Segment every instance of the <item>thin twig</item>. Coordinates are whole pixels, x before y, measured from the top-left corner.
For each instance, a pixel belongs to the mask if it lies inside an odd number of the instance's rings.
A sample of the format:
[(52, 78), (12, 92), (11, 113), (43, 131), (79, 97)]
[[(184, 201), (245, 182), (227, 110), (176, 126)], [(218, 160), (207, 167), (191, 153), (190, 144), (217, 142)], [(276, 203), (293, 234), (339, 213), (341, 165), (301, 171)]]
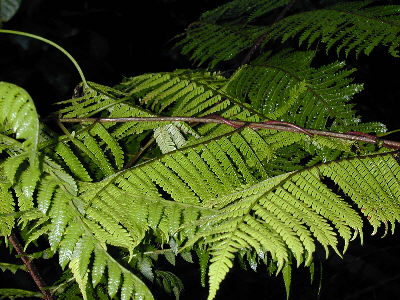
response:
[(54, 299), (50, 292), (46, 287), (45, 283), (33, 262), (26, 254), (24, 251), (22, 246), (15, 232), (13, 231), (8, 238), (13, 247), (14, 248), (26, 267), (30, 275), (39, 289), (43, 295), (44, 299), (48, 300), (52, 300)]
[(292, 7), (296, 2), (298, 0), (293, 0), (285, 7), (273, 22), (269, 25), (270, 29), (268, 30), (262, 35), (258, 38), (245, 57), (242, 61), (240, 65), (243, 65), (248, 63), (251, 59), (254, 54), (258, 49), (270, 33), (271, 31), (272, 26), (274, 25), (282, 19)]
[(115, 122), (119, 123), (124, 122), (164, 122), (168, 123), (173, 122), (204, 123), (212, 123), (225, 124), (236, 128), (244, 126), (255, 129), (266, 129), (306, 134), (310, 136), (315, 135), (336, 138), (346, 140), (355, 141), (373, 144), (378, 144), (387, 148), (396, 149), (400, 149), (400, 142), (377, 138), (377, 136), (355, 132), (342, 133), (310, 129), (306, 129), (291, 123), (280, 121), (250, 122), (246, 122), (238, 120), (229, 120), (219, 116), (216, 118), (215, 116), (211, 117), (178, 117), (141, 117), (119, 118), (64, 118), (58, 119), (59, 122), (64, 123), (89, 123), (98, 122), (100, 123)]
[(125, 167), (125, 169), (132, 167), (146, 150), (155, 142), (155, 138), (153, 137), (142, 147), (141, 147), (139, 151), (134, 155), (132, 157), (128, 162)]

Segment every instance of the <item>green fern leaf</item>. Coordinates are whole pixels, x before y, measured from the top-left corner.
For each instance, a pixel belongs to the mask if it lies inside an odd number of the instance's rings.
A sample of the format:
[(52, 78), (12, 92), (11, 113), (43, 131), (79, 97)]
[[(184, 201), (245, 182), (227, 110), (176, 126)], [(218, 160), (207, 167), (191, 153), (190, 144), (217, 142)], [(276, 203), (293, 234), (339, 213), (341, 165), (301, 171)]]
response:
[(221, 62), (231, 60), (238, 57), (246, 50), (255, 45), (264, 46), (273, 41), (279, 40), (283, 42), (298, 35), (300, 44), (307, 43), (309, 47), (318, 41), (324, 43), (327, 51), (335, 47), (338, 54), (344, 49), (346, 56), (351, 52), (369, 54), (375, 47), (382, 45), (387, 47), (390, 54), (394, 56), (399, 56), (400, 32), (399, 5), (374, 6), (368, 6), (374, 1), (362, 1), (346, 2), (316, 10), (298, 13), (276, 21), (268, 26), (262, 24), (256, 26), (247, 24), (260, 16), (266, 16), (273, 9), (289, 3), (289, 1), (266, 1), (254, 0), (249, 1), (238, 0), (230, 2), (202, 15), (199, 22), (189, 27), (186, 31), (183, 38), (177, 45), (181, 50), (182, 54), (187, 55), (195, 63), (199, 65), (206, 63), (211, 69)]
[(37, 200), (37, 204), (38, 208), (41, 212), (46, 213), (48, 210), (50, 206), (53, 195), (57, 186), (57, 182), (50, 176), (45, 176), (41, 181), (38, 188)]
[[(397, 201), (400, 190), (399, 180), (400, 167), (396, 160), (396, 153), (382, 153), (356, 158), (348, 158), (285, 174), (262, 181), (250, 187), (216, 199), (213, 206), (219, 213), (204, 217), (197, 224), (201, 228), (187, 245), (192, 245), (200, 240), (209, 245), (212, 257), (209, 270), (210, 286), (209, 300), (214, 298), (221, 282), (233, 264), (233, 260), (239, 250), (246, 249), (261, 253), (270, 252), (273, 259), (278, 264), (278, 272), (289, 263), (289, 257), (293, 255), (299, 265), (303, 260), (308, 267), (310, 263), (318, 241), (328, 253), (328, 247), (333, 248), (339, 255), (337, 234), (344, 240), (344, 252), (350, 240), (362, 233), (362, 221), (360, 213), (368, 217), (368, 221), (373, 227), (373, 235), (380, 225), (390, 223), (393, 231), (394, 223), (400, 219), (400, 206)], [(327, 183), (328, 179), (333, 181), (356, 205), (361, 210), (357, 212)], [(378, 181), (377, 174), (385, 174), (385, 178)]]
[(63, 168), (48, 157), (44, 157), (43, 164), (43, 171), (44, 171), (52, 176), (55, 181), (67, 192), (71, 195), (76, 196), (78, 192), (77, 184), (73, 177), (63, 170)]
[(132, 277), (126, 274), (124, 274), (124, 278), (123, 283), (121, 290), (121, 300), (127, 300), (131, 299), (133, 293), (134, 281)]
[(167, 293), (173, 293), (175, 297), (176, 300), (179, 300), (180, 296), (180, 294), (183, 290), (183, 284), (182, 282), (177, 276), (170, 272), (157, 270), (156, 273), (155, 271), (157, 277), (157, 281), (164, 289)]
[(43, 235), (48, 234), (51, 229), (51, 227), (50, 225), (46, 225), (44, 226), (43, 226), (38, 229), (34, 230), (30, 232), (29, 237), (26, 242), (25, 245), (24, 249), (28, 249), (27, 248), (32, 242), (37, 241), (38, 238)]
[(18, 168), (24, 163), (24, 161), (28, 159), (27, 153), (23, 153), (23, 154), (12, 156), (2, 162), (1, 167), (2, 171), (10, 182), (14, 184), (15, 182), (15, 176), (16, 178)]
[[(52, 249), (55, 250), (57, 249), (64, 233), (64, 231), (71, 217), (68, 207), (68, 202), (70, 199), (69, 195), (59, 190), (57, 190), (55, 194), (53, 199), (53, 203), (49, 213), (51, 217), (52, 223), (51, 231), (49, 233), (49, 242)], [(74, 264), (74, 269), (78, 266)]]
[(175, 150), (184, 146), (186, 142), (185, 137), (183, 136), (178, 128), (172, 124), (169, 124), (162, 127), (160, 127), (154, 130), (154, 137), (162, 153), (167, 153)]
[(282, 273), (284, 281), (286, 293), (286, 299), (288, 300), (290, 295), (291, 278), (291, 274), (292, 270), (291, 269), (291, 265), (289, 264), (285, 264), (285, 266), (282, 270)]
[(209, 264), (209, 252), (202, 249), (197, 249), (196, 252), (197, 256), (198, 256), (200, 268), (201, 284), (204, 288), (206, 284), (206, 282), (207, 268)]
[(117, 168), (120, 169), (123, 167), (124, 158), (124, 154), (121, 147), (111, 134), (106, 130), (102, 124), (95, 124), (90, 130), (89, 132), (98, 136), (102, 141), (106, 143), (107, 146), (110, 150), (114, 157)]
[(83, 91), (84, 95), (81, 97), (59, 102), (57, 103), (60, 105), (67, 105), (66, 107), (59, 110), (60, 115), (65, 118), (82, 117), (88, 117), (100, 112), (115, 104), (115, 98), (119, 97), (124, 95), (119, 91), (106, 86), (100, 85), (89, 81), (88, 85), (83, 87)]
[(202, 24), (201, 22), (199, 26), (193, 26), (188, 30), (186, 32), (185, 36), (176, 46), (181, 48), (181, 54), (188, 55), (192, 61), (199, 66), (208, 61), (210, 68), (214, 68), (219, 63), (223, 61), (228, 61), (232, 59), (244, 50), (250, 48), (256, 40), (262, 36), (264, 31), (264, 28), (256, 26), (244, 25), (231, 25), (206, 23)]
[(213, 10), (208, 11), (202, 14), (200, 18), (200, 21), (211, 23), (215, 23), (223, 21), (244, 22), (251, 22), (255, 19), (268, 13), (275, 9), (288, 4), (291, 0), (275, 0), (271, 1), (255, 0), (234, 0), (220, 6)]
[(0, 183), (0, 195), (1, 199), (0, 204), (0, 235), (3, 236), (8, 236), (11, 232), (12, 229), (14, 225), (14, 221), (15, 217), (12, 215), (14, 212), (14, 200), (8, 189), (9, 188), (5, 185)]
[(114, 297), (118, 290), (119, 286), (121, 282), (121, 272), (122, 274), (120, 267), (115, 262), (109, 261), (108, 262), (107, 266), (108, 268), (108, 293), (110, 297)]
[(107, 264), (107, 258), (104, 251), (101, 250), (97, 248), (95, 248), (94, 253), (94, 261), (91, 274), (92, 276), (92, 282), (94, 289), (100, 281), (103, 276), (105, 268)]
[(18, 203), (19, 209), (23, 211), (31, 209), (34, 205), (33, 200), (33, 194), (40, 177), (41, 173), (37, 167), (30, 165), (27, 169), (22, 172), (20, 180), (15, 186), (15, 191), (18, 198)]
[(305, 12), (288, 17), (273, 25), (265, 43), (271, 40), (279, 39), (283, 42), (298, 35), (300, 44), (307, 42), (309, 46), (319, 39), (326, 44), (326, 51), (335, 46), (338, 55), (343, 48), (347, 56), (353, 50), (357, 55), (361, 53), (369, 54), (376, 46), (381, 45), (387, 46), (390, 54), (396, 57), (399, 56), (398, 48), (400, 44), (400, 24), (399, 5), (381, 6), (368, 6), (373, 1), (358, 1), (356, 2), (341, 3), (315, 11)]
[(31, 297), (38, 298), (42, 298), (42, 293), (36, 292), (21, 289), (17, 289), (9, 288), (11, 289), (5, 288), (1, 288), (0, 291), (0, 299), (7, 299), (24, 298)]
[(368, 128), (371, 132), (384, 132), (385, 128), (382, 124), (374, 123), (362, 124), (366, 127), (359, 127), (360, 119), (355, 113), (348, 101), (357, 93), (362, 90), (362, 85), (352, 84), (349, 77), (355, 70), (343, 70), (344, 63), (338, 62), (315, 69), (310, 66), (314, 53), (310, 52), (284, 52), (271, 57), (261, 57), (256, 60), (253, 65), (242, 67), (232, 76), (226, 88), (227, 92), (245, 101), (250, 102), (252, 106), (263, 113), (269, 119), (287, 121), (306, 128), (313, 128), (322, 130), (343, 131), (357, 131)]
[(69, 267), (72, 272), (74, 276), (75, 280), (79, 286), (82, 296), (84, 300), (87, 300), (88, 298), (86, 290), (86, 286), (88, 281), (88, 273), (85, 273), (83, 277), (82, 277), (80, 272), (79, 271), (79, 259), (77, 258), (75, 259), (70, 261), (69, 266)]
[(39, 122), (35, 107), (31, 98), (25, 90), (15, 85), (4, 82), (0, 82), (0, 132), (10, 129), (16, 134), (16, 138), (26, 140), (23, 144), (25, 149), (30, 152), (30, 163), (35, 165), (36, 154), (39, 135)]
[(19, 270), (27, 271), (25, 265), (12, 264), (8, 263), (0, 263), (0, 268), (2, 272), (5, 272), (7, 270), (13, 273), (14, 274)]
[(68, 262), (73, 258), (73, 254), (79, 240), (81, 238), (82, 232), (80, 225), (77, 223), (72, 222), (67, 228), (64, 235), (59, 247), (58, 253), (59, 255), (59, 262), (60, 266), (64, 269)]
[(65, 163), (73, 174), (79, 179), (85, 181), (90, 181), (92, 180), (86, 169), (83, 166), (79, 159), (67, 145), (61, 142), (57, 144), (55, 148), (54, 148), (57, 154), (63, 159)]

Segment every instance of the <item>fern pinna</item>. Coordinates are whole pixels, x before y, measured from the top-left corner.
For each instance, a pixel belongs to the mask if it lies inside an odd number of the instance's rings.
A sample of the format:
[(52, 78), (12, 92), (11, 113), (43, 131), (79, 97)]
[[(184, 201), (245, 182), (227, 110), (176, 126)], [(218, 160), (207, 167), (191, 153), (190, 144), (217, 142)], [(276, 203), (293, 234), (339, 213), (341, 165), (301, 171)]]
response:
[[(400, 216), (400, 184), (399, 143), (378, 139), (387, 129), (379, 122), (363, 123), (353, 107), (350, 99), (364, 88), (350, 77), (355, 70), (346, 68), (345, 62), (334, 62), (317, 67), (312, 64), (318, 50), (299, 50), (288, 48), (267, 49), (275, 41), (297, 37), (310, 48), (317, 43), (358, 55), (368, 54), (378, 45), (388, 46), (390, 54), (397, 55), (400, 38), (398, 6), (383, 6), (370, 1), (340, 3), (308, 11), (295, 1), (234, 0), (201, 16), (200, 21), (190, 26), (177, 46), (195, 62), (202, 64), (208, 62), (209, 70), (180, 69), (172, 72), (150, 73), (128, 78), (113, 88), (82, 80), (82, 96), (60, 102), (56, 117), (39, 119), (33, 101), (25, 90), (10, 83), (0, 82), (0, 125), (1, 177), (0, 234), (9, 237), (15, 227), (22, 231), (26, 250), (43, 235), (50, 247), (36, 256), (57, 256), (64, 273), (62, 278), (49, 291), (60, 299), (154, 299), (148, 283), (155, 282), (178, 298), (183, 284), (173, 273), (157, 269), (157, 258), (162, 255), (173, 264), (177, 255), (190, 262), (197, 256), (203, 285), (209, 284), (209, 299), (214, 299), (222, 281), (239, 258), (254, 267), (264, 263), (272, 273), (282, 274), (288, 288), (292, 266), (312, 267), (314, 254), (319, 247), (342, 256), (352, 239), (362, 238), (366, 223), (372, 225), (372, 235), (383, 225), (382, 235), (392, 231)], [(213, 69), (224, 62), (240, 66), (223, 72)], [(366, 28), (364, 20), (371, 20)]]

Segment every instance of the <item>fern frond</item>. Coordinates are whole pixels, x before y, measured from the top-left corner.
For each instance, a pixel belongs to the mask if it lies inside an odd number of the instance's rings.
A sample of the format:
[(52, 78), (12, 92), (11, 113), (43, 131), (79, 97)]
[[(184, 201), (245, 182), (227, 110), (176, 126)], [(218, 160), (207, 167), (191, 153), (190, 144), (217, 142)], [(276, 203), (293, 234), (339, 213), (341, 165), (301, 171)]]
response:
[(256, 40), (262, 36), (265, 30), (264, 27), (247, 25), (231, 25), (207, 23), (201, 23), (196, 26), (194, 25), (187, 30), (184, 37), (176, 46), (181, 48), (181, 53), (188, 56), (197, 66), (202, 65), (207, 62), (210, 68), (214, 68), (219, 62), (231, 60), (243, 51), (251, 47)]
[(11, 214), (13, 214), (15, 210), (14, 205), (14, 200), (7, 186), (1, 183), (0, 184), (0, 235), (3, 236), (9, 236), (14, 225), (14, 223), (15, 217)]
[(400, 16), (399, 12), (400, 6), (396, 5), (380, 6), (367, 6), (374, 1), (359, 1), (355, 2), (341, 3), (315, 11), (305, 12), (288, 17), (273, 25), (266, 41), (281, 39), (282, 42), (299, 35), (299, 44), (307, 43), (309, 47), (315, 42), (319, 40), (325, 44), (328, 52), (331, 48), (335, 48), (338, 55), (343, 49), (347, 57), (350, 52), (355, 52), (357, 56), (361, 53), (368, 55), (377, 45), (382, 45), (387, 47), (390, 54), (396, 57), (399, 57), (400, 33)]
[(63, 142), (59, 142), (54, 148), (55, 151), (60, 158), (64, 161), (66, 166), (67, 166), (74, 176), (83, 181), (90, 181), (92, 180), (88, 172), (79, 159), (70, 148)]
[(35, 162), (39, 135), (39, 122), (37, 113), (33, 102), (30, 96), (24, 89), (12, 84), (4, 82), (0, 82), (0, 132), (3, 133), (8, 130), (12, 130), (15, 134), (17, 139), (23, 139), (25, 140), (23, 144), (26, 151), (29, 151), (31, 163), (34, 164), (34, 160)]
[(22, 152), (22, 144), (16, 140), (6, 135), (0, 133), (0, 153), (1, 153), (6, 150), (9, 150), (13, 152), (14, 153), (18, 153)]
[(42, 296), (42, 294), (38, 292), (30, 291), (21, 289), (11, 288), (0, 288), (0, 299), (6, 299), (25, 298), (41, 298)]
[[(63, 264), (68, 260), (70, 268), (79, 286), (84, 298), (87, 299), (85, 291), (90, 277), (92, 278), (93, 287), (96, 287), (102, 277), (104, 277), (104, 273), (107, 269), (108, 293), (109, 297), (114, 297), (120, 290), (120, 299), (133, 299), (140, 298), (145, 300), (154, 299), (147, 287), (140, 279), (131, 272), (123, 267), (116, 261), (95, 241), (91, 235), (84, 234), (76, 239), (77, 235), (71, 240), (69, 237), (68, 241), (69, 249), (74, 249), (68, 251), (68, 257), (64, 257)], [(79, 232), (78, 228), (70, 230)], [(93, 264), (91, 267), (91, 258), (93, 256)]]
[[(104, 175), (111, 175), (113, 169), (109, 162), (108, 158), (104, 154), (105, 150), (110, 150), (116, 165), (116, 169), (123, 169), (124, 153), (119, 143), (120, 140), (134, 134), (138, 134), (153, 129), (155, 132), (156, 139), (162, 151), (166, 151), (163, 146), (175, 144), (170, 150), (181, 147), (185, 142), (184, 134), (190, 134), (198, 138), (198, 134), (189, 126), (181, 122), (176, 122), (173, 124), (166, 124), (166, 122), (151, 122), (147, 123), (139, 122), (130, 122), (122, 123), (110, 122), (106, 124), (99, 123), (89, 126), (86, 131), (84, 126), (76, 133), (73, 136), (72, 142), (81, 151), (98, 165)], [(115, 118), (134, 117), (157, 117), (154, 113), (141, 108), (133, 104), (132, 97), (125, 94), (118, 90), (114, 90), (110, 88), (90, 83), (91, 85), (85, 89), (86, 93), (83, 97), (61, 102), (58, 104), (67, 104), (67, 107), (60, 110), (59, 113), (64, 117), (76, 116), (82, 113), (92, 116), (101, 112), (103, 117)], [(58, 153), (63, 159), (70, 169), (76, 172), (76, 176), (84, 178), (88, 181), (88, 174), (80, 162), (79, 158), (75, 155), (61, 143), (56, 148)], [(94, 141), (98, 138), (101, 141)], [(100, 147), (103, 151), (99, 151)], [(110, 96), (110, 89), (112, 93)]]
[(154, 131), (154, 137), (162, 153), (167, 153), (175, 150), (182, 147), (186, 144), (186, 142), (185, 138), (180, 131), (176, 126), (172, 124), (169, 124), (164, 126), (156, 128)]
[(0, 269), (3, 273), (4, 272), (7, 270), (13, 273), (14, 274), (19, 270), (27, 271), (25, 265), (21, 265), (8, 263), (4, 263), (0, 262)]
[(30, 209), (34, 207), (33, 198), (33, 194), (36, 188), (38, 182), (40, 178), (41, 172), (37, 167), (30, 165), (27, 169), (22, 172), (19, 182), (15, 185), (14, 189), (18, 198), (18, 203), (19, 209), (23, 211)]
[[(317, 242), (323, 246), (328, 254), (329, 247), (339, 253), (337, 235), (341, 237), (345, 251), (350, 240), (355, 238), (359, 233), (362, 238), (362, 221), (360, 214), (366, 216), (373, 229), (374, 235), (380, 225), (390, 223), (393, 229), (395, 222), (400, 220), (400, 206), (398, 199), (400, 192), (400, 167), (397, 161), (397, 153), (381, 153), (362, 157), (345, 159), (277, 176), (225, 196), (217, 198), (213, 203), (212, 207), (220, 212), (205, 217), (197, 223), (200, 229), (189, 243), (191, 245), (199, 241), (205, 245), (209, 245), (212, 257), (209, 270), (210, 288), (209, 299), (213, 299), (223, 278), (232, 266), (235, 255), (241, 250), (245, 249), (260, 253), (269, 252), (280, 270), (288, 263), (292, 255), (300, 265), (304, 260), (306, 266), (310, 264)], [(357, 213), (341, 195), (343, 193), (348, 196), (355, 204), (359, 210)], [(386, 174), (381, 178), (376, 174)], [(338, 187), (334, 187), (334, 182)]]
[(122, 169), (124, 160), (124, 155), (123, 151), (121, 147), (112, 135), (106, 130), (102, 124), (101, 124), (96, 123), (89, 131), (92, 135), (97, 135), (101, 141), (103, 141), (107, 146), (107, 150), (109, 149), (113, 155), (115, 162), (116, 165), (118, 169)]
[(343, 49), (346, 55), (353, 51), (358, 55), (362, 53), (368, 55), (376, 47), (381, 45), (388, 47), (389, 53), (395, 57), (399, 56), (400, 34), (399, 5), (371, 5), (374, 1), (364, 1), (344, 2), (320, 9), (306, 12), (301, 12), (282, 19), (267, 26), (263, 25), (248, 25), (249, 22), (260, 16), (267, 14), (270, 10), (285, 4), (290, 1), (250, 1), (236, 0), (228, 3), (203, 15), (199, 22), (189, 27), (181, 41), (177, 44), (181, 49), (182, 54), (187, 55), (195, 63), (199, 65), (206, 64), (211, 68), (224, 61), (229, 61), (237, 57), (246, 50), (259, 43), (263, 47), (269, 43), (278, 40), (283, 42), (295, 37), (299, 37), (299, 44), (307, 43), (308, 47), (317, 42), (321, 42), (326, 45), (327, 52), (334, 47), (338, 55)]
[[(18, 206), (21, 211), (27, 211), (34, 207), (33, 196), (34, 192), (41, 173), (38, 152), (39, 130), (39, 123), (38, 116), (33, 101), (27, 92), (23, 89), (15, 85), (4, 82), (0, 82), (0, 133), (2, 133), (1, 143), (7, 152), (6, 158), (1, 162), (0, 167), (4, 181), (1, 185), (1, 193), (4, 198), (4, 202), (0, 207), (2, 214), (6, 214), (1, 218), (0, 229), (1, 234), (10, 235), (11, 226), (14, 222), (14, 217), (6, 215), (16, 211), (11, 189), (13, 190), (18, 199)], [(22, 143), (5, 136), (15, 134), (15, 138), (22, 140)]]
[(167, 73), (151, 73), (129, 78), (122, 82), (119, 88), (127, 93), (141, 98), (141, 102), (157, 113), (161, 113), (168, 109), (176, 115), (188, 115), (193, 116), (198, 115), (207, 114), (204, 110), (221, 100), (221, 96), (217, 94), (213, 93), (222, 87), (227, 80), (219, 74), (201, 71), (181, 70)]
[(382, 124), (376, 123), (364, 124), (359, 128), (360, 120), (353, 109), (353, 104), (348, 103), (352, 96), (362, 90), (362, 84), (352, 84), (352, 79), (349, 77), (355, 70), (345, 70), (343, 62), (337, 62), (315, 69), (310, 66), (314, 52), (284, 52), (271, 57), (257, 59), (254, 64), (242, 67), (231, 77), (225, 89), (231, 95), (249, 103), (269, 119), (287, 121), (306, 128), (344, 132), (352, 130), (368, 129), (374, 132), (384, 132), (385, 128)]
[(220, 6), (213, 10), (208, 11), (202, 14), (200, 18), (201, 22), (215, 23), (223, 21), (230, 21), (236, 23), (243, 22), (247, 23), (252, 21), (257, 18), (263, 16), (272, 11), (278, 8), (288, 4), (291, 0), (275, 0), (271, 1), (255, 0), (234, 0)]
[(23, 153), (18, 155), (12, 156), (3, 161), (1, 164), (2, 173), (5, 175), (8, 180), (9, 181), (13, 184), (15, 183), (15, 179), (17, 172), (18, 168), (24, 163), (24, 161), (28, 159), (28, 155), (25, 153)]
[(52, 249), (56, 250), (64, 234), (65, 229), (71, 218), (70, 210), (68, 208), (68, 203), (72, 198), (67, 194), (62, 191), (57, 190), (54, 196), (53, 203), (49, 213), (51, 217), (51, 222), (52, 226), (48, 237), (50, 245)]
[(180, 294), (183, 290), (183, 284), (182, 282), (177, 276), (170, 272), (164, 271), (156, 270), (157, 281), (164, 289), (167, 293), (173, 293), (175, 297), (176, 300), (179, 300), (179, 296)]
[[(107, 182), (100, 185), (95, 189), (87, 192), (81, 196), (91, 203), (91, 207), (87, 210), (87, 217), (95, 223), (90, 225), (96, 236), (98, 230), (108, 231), (108, 235), (98, 234), (100, 240), (102, 235), (107, 238), (105, 242), (131, 250), (132, 248), (140, 243), (144, 237), (144, 234), (149, 228), (161, 231), (164, 239), (175, 234), (179, 227), (185, 222), (192, 220), (196, 220), (202, 215), (209, 213), (210, 209), (205, 209), (200, 206), (190, 205), (166, 200), (161, 198), (151, 185), (147, 184), (140, 189), (136, 188), (138, 183), (143, 183), (142, 179), (136, 174), (141, 173), (145, 175), (142, 170), (133, 174), (122, 174), (111, 182)], [(112, 215), (107, 211), (114, 211)]]
[(100, 85), (89, 81), (88, 86), (83, 86), (83, 91), (84, 95), (81, 97), (59, 102), (57, 104), (67, 106), (57, 111), (61, 116), (66, 118), (81, 117), (88, 117), (93, 115), (106, 109), (111, 106), (115, 105), (115, 99), (124, 95), (119, 91), (106, 86)]

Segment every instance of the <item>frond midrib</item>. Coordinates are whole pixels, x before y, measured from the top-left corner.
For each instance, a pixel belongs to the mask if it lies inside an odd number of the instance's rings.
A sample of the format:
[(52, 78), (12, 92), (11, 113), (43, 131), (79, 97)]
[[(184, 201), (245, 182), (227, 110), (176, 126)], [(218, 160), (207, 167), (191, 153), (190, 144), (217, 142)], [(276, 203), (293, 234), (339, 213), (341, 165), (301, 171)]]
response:
[[(361, 160), (364, 158), (372, 158), (382, 156), (391, 155), (398, 152), (396, 151), (392, 151), (388, 152), (366, 155), (362, 155), (349, 158), (345, 158), (325, 163), (320, 163), (315, 165), (311, 167), (306, 167), (292, 172), (284, 179), (279, 182), (263, 193), (252, 202), (252, 204), (248, 205), (248, 211), (246, 215), (243, 215), (244, 218), (258, 202), (261, 198), (266, 196), (270, 192), (280, 187), (289, 180), (296, 175), (303, 172), (313, 169), (315, 169), (322, 165), (329, 166), (330, 164), (339, 163), (342, 161)], [(283, 176), (286, 174), (281, 174), (283, 175), (278, 175), (259, 182), (255, 185), (260, 185), (264, 182), (270, 180), (279, 176)], [(238, 194), (242, 192), (242, 189), (241, 191), (228, 195)], [(249, 190), (254, 189), (254, 185), (248, 189)]]
[[(100, 181), (101, 182), (102, 181), (109, 180), (101, 189), (94, 194), (91, 200), (95, 199), (99, 194), (121, 176), (126, 173), (131, 171), (137, 168), (142, 167), (146, 165), (154, 162), (164, 157), (169, 156), (175, 153), (179, 152), (183, 152), (192, 148), (196, 147), (210, 143), (215, 140), (218, 140), (226, 136), (229, 136), (235, 133), (242, 131), (245, 127), (241, 127), (236, 129), (222, 135), (219, 135), (215, 137), (199, 143), (183, 147), (167, 153), (165, 153), (157, 157), (144, 162), (137, 165), (131, 168), (125, 169), (118, 172)], [(171, 201), (169, 200), (164, 200), (167, 201)]]

